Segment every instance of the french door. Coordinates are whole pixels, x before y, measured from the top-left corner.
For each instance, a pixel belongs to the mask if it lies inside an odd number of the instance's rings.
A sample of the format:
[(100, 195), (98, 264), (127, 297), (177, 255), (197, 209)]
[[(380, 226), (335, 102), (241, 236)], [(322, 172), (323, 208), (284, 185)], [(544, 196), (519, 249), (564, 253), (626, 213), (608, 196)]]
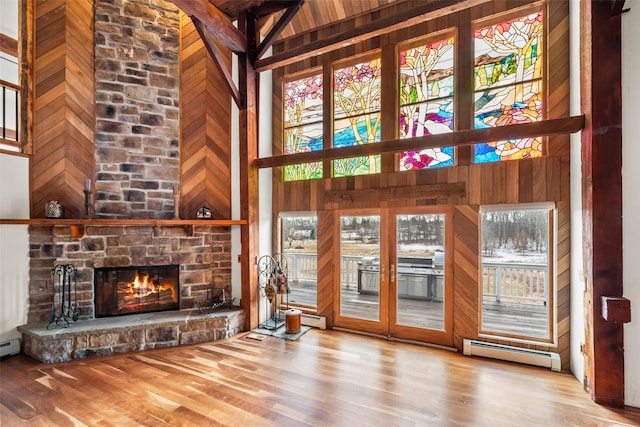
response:
[(452, 342), (452, 318), (451, 255), (451, 216), (448, 208), (444, 207), (344, 210), (336, 212), (335, 231), (337, 244), (334, 259), (338, 260), (335, 270), (334, 288), (335, 326), (371, 333), (450, 346)]

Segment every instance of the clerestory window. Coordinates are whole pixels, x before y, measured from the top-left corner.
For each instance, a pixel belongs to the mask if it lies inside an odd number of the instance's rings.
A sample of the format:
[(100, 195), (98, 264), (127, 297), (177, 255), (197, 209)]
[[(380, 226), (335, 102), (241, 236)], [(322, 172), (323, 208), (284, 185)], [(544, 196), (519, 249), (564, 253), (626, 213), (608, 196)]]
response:
[[(399, 103), (400, 107), (399, 128), (400, 138), (407, 138), (452, 132), (454, 128), (454, 37), (449, 37), (426, 43), (416, 42), (403, 46), (399, 52)], [(413, 170), (454, 165), (454, 151), (453, 147), (437, 148), (400, 152), (399, 170)]]
[[(325, 71), (312, 72), (301, 78), (287, 80), (283, 86), (284, 114), (284, 136), (283, 150), (285, 154), (379, 143), (382, 139), (382, 128), (387, 129), (385, 138), (407, 139), (464, 130), (488, 128), (539, 121), (545, 117), (544, 15), (540, 9), (529, 9), (475, 22), (471, 26), (470, 36), (460, 39), (456, 28), (388, 46), (369, 54), (325, 64)], [(284, 181), (324, 178), (330, 170), (332, 178), (376, 174), (382, 171), (383, 156), (378, 153), (332, 160), (326, 169), (322, 161), (284, 166)], [(544, 154), (542, 136), (480, 143), (473, 146), (472, 163), (482, 163), (540, 157)], [(393, 156), (395, 164), (386, 170), (411, 171), (457, 165), (456, 148), (443, 147), (402, 151)], [(455, 91), (459, 79), (472, 83), (466, 96), (458, 96)], [(384, 92), (392, 91), (397, 105), (383, 105)], [(385, 49), (394, 49), (395, 62), (383, 61)], [(456, 121), (459, 110), (468, 114), (462, 128)], [(323, 76), (332, 78), (332, 82), (325, 86)], [(468, 70), (463, 76), (456, 74), (459, 69)], [(469, 53), (468, 57), (458, 54), (458, 50)], [(392, 72), (382, 71), (384, 67), (393, 67)], [(467, 64), (456, 64), (456, 59)]]
[[(380, 141), (381, 121), (381, 98), (382, 86), (380, 56), (375, 56), (370, 59), (335, 68), (333, 74), (333, 109), (334, 113), (333, 140), (333, 147), (343, 147), (376, 143)], [(334, 160), (333, 165), (333, 177), (362, 175), (379, 173), (381, 169), (381, 156), (379, 154)]]
[[(284, 104), (283, 108), (284, 122), (284, 154), (322, 150), (323, 146), (323, 77), (321, 72), (285, 82), (284, 87)], [(323, 178), (322, 162), (313, 162), (284, 166), (284, 180), (288, 181)]]
[[(524, 16), (479, 27), (474, 32), (474, 47), (475, 51), (474, 70), (475, 94), (474, 116), (475, 128), (483, 128), (538, 121), (543, 119), (543, 16), (541, 11)], [(475, 146), (474, 161), (480, 163), (538, 157), (542, 156), (542, 137), (525, 138), (482, 143)]]

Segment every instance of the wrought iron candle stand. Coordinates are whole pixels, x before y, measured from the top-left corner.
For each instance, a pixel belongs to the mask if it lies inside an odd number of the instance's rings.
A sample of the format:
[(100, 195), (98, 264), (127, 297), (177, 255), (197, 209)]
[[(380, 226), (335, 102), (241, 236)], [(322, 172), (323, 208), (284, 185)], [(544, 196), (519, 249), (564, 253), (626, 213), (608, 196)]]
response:
[(57, 326), (62, 327), (69, 327), (72, 322), (76, 322), (79, 317), (77, 298), (77, 270), (72, 264), (62, 264), (55, 266), (52, 270), (52, 277), (53, 283), (57, 282), (59, 286), (58, 293), (58, 305), (54, 301), (50, 315), (49, 323), (47, 329)]
[(90, 199), (91, 197), (91, 191), (86, 189), (84, 191), (83, 189), (85, 196), (85, 211), (84, 218), (87, 219), (92, 218), (91, 209)]
[(83, 189), (85, 196), (85, 212), (84, 217), (85, 219), (92, 218), (91, 205), (90, 200), (91, 202), (91, 182), (88, 178), (86, 181), (85, 179), (85, 184)]
[(284, 324), (285, 320), (281, 315), (282, 295), (286, 295), (286, 307), (288, 310), (288, 295), (290, 292), (287, 276), (287, 260), (284, 254), (275, 254), (272, 256), (266, 255), (261, 257), (258, 262), (259, 284), (261, 295), (265, 300), (264, 305), (265, 309), (265, 313), (269, 312), (269, 316), (259, 327), (270, 330), (275, 330)]

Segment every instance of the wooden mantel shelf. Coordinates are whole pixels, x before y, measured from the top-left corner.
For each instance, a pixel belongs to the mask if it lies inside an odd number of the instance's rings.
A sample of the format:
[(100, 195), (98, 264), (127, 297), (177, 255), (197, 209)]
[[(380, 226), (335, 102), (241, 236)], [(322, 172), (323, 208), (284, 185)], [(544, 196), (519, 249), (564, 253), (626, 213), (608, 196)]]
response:
[(247, 224), (247, 220), (208, 220), (186, 219), (91, 219), (0, 219), (0, 224), (29, 225), (39, 225), (70, 226), (85, 225), (108, 226), (174, 226), (197, 225), (226, 226), (243, 225)]
[(178, 219), (168, 219), (164, 220), (152, 219), (88, 219), (0, 219), (0, 224), (17, 225), (46, 226), (70, 226), (71, 238), (82, 238), (85, 232), (84, 226), (149, 226), (153, 227), (166, 226), (184, 226), (186, 236), (193, 236), (193, 226), (201, 225), (220, 226), (247, 225), (247, 220), (204, 220), (190, 219), (186, 220)]

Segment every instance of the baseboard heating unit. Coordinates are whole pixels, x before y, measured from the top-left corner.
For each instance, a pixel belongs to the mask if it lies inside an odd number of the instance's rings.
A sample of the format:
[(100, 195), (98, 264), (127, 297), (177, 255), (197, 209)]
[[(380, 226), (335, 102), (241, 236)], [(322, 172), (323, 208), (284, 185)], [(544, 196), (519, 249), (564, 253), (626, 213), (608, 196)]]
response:
[(470, 356), (477, 356), (497, 359), (544, 367), (549, 368), (554, 371), (561, 371), (561, 361), (559, 353), (541, 351), (510, 346), (484, 342), (475, 340), (463, 339), (463, 354)]
[(0, 343), (0, 358), (8, 355), (17, 355), (20, 351), (20, 344), (18, 339), (10, 339), (12, 340), (5, 341)]
[(321, 329), (326, 329), (326, 317), (323, 317), (310, 314), (304, 314), (304, 312), (301, 316), (301, 324), (307, 326), (315, 327)]

